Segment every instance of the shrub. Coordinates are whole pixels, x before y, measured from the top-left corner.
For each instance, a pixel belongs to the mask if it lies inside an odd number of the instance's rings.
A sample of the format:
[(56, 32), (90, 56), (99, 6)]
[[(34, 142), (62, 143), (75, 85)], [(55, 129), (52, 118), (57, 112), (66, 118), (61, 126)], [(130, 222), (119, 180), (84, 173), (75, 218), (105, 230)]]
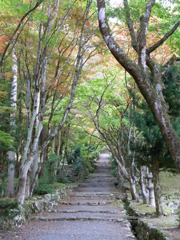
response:
[(76, 158), (73, 162), (72, 167), (74, 175), (75, 176), (82, 178), (88, 173), (87, 167), (87, 163), (81, 158), (81, 156), (77, 157)]
[[(5, 218), (9, 216), (14, 217), (11, 212), (13, 212), (10, 210), (15, 209), (19, 210), (18, 205), (18, 203), (16, 199), (10, 198), (4, 198), (0, 199), (0, 216), (6, 217)], [(14, 214), (17, 215), (17, 212)]]
[(38, 179), (38, 182), (35, 187), (34, 189), (34, 193), (38, 195), (42, 195), (50, 193), (53, 193), (54, 188), (52, 184), (48, 183), (45, 178), (41, 177)]

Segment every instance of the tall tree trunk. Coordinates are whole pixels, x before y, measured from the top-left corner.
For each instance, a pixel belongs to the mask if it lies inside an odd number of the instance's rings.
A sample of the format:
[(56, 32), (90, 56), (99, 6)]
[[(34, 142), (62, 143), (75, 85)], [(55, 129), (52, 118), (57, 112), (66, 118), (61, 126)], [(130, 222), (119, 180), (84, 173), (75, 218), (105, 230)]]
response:
[(155, 199), (154, 188), (153, 177), (151, 171), (148, 176), (148, 185), (147, 189), (149, 190), (149, 205), (153, 207), (155, 207)]
[[(41, 132), (43, 127), (42, 122), (42, 120), (38, 122), (38, 126), (34, 123), (36, 123), (36, 116), (37, 114), (36, 109), (38, 105), (38, 91), (35, 95), (34, 101), (33, 112), (29, 128), (28, 129), (28, 134), (23, 156), (20, 170), (19, 177), (18, 189), (17, 194), (17, 198), (20, 204), (24, 204), (24, 200), (27, 195), (27, 193), (30, 194), (30, 186), (29, 177), (28, 172), (29, 172), (35, 158), (37, 154), (38, 145)], [(34, 137), (33, 134), (33, 129), (37, 130), (36, 131)], [(28, 154), (30, 150), (31, 154)], [(33, 142), (32, 139), (32, 135), (33, 137)], [(27, 186), (29, 189), (26, 189)]]
[[(8, 164), (8, 181), (6, 195), (9, 197), (13, 197), (14, 195), (14, 186), (15, 168), (15, 152), (13, 151), (9, 151), (8, 154), (9, 163)], [(12, 57), (13, 62), (12, 69), (13, 76), (11, 88), (11, 106), (14, 112), (15, 111), (17, 107), (17, 70), (17, 57), (15, 51), (16, 50), (13, 50)], [(11, 113), (10, 116), (10, 124), (11, 128), (14, 128), (15, 126), (15, 112)]]
[(134, 175), (133, 175), (131, 171), (131, 174), (128, 173), (126, 169), (122, 164), (117, 158), (115, 158), (118, 165), (118, 170), (119, 174), (121, 174), (124, 178), (125, 179), (129, 182), (130, 186), (130, 191), (132, 199), (133, 200), (138, 200), (138, 196), (136, 188), (135, 179)]
[(147, 189), (146, 190), (146, 186), (144, 182), (144, 172), (145, 172), (147, 167), (145, 166), (141, 166), (140, 169), (140, 184), (142, 193), (143, 201), (144, 204), (149, 204), (149, 193)]
[(17, 192), (17, 198), (20, 204), (23, 204), (26, 196), (26, 184), (27, 178), (29, 167), (29, 165), (23, 165), (20, 170), (19, 177)]
[(56, 154), (59, 158), (56, 164), (56, 171), (57, 177), (60, 173), (60, 169), (61, 161), (61, 134), (62, 130), (59, 130), (58, 135), (58, 139), (57, 150)]
[(153, 175), (154, 189), (155, 197), (156, 209), (156, 213), (158, 217), (162, 215), (163, 215), (163, 211), (161, 199), (161, 191), (159, 179), (159, 155), (157, 151), (156, 153), (152, 154), (152, 171)]
[[(38, 168), (39, 152), (38, 150), (39, 146), (39, 141), (38, 139), (37, 149), (35, 157), (33, 162), (32, 171), (32, 179), (34, 179), (36, 175), (37, 170), (38, 172)], [(39, 118), (38, 116), (40, 104), (40, 91), (38, 97), (37, 101), (36, 116), (36, 126), (40, 125), (39, 124)]]
[(58, 135), (58, 142), (56, 155), (59, 156), (60, 156), (61, 144), (61, 130), (59, 130)]
[(55, 149), (56, 141), (56, 137), (54, 137), (52, 143), (52, 153), (56, 154), (55, 153)]
[(134, 178), (131, 176), (129, 180), (130, 186), (130, 190), (132, 198), (132, 200), (138, 200), (138, 195), (136, 190), (136, 186)]

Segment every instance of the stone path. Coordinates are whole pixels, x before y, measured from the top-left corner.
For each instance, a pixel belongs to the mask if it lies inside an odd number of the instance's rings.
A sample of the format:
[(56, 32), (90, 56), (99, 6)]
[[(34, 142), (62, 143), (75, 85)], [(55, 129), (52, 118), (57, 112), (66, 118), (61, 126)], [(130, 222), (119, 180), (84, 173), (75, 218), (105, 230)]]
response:
[(135, 239), (130, 229), (130, 225), (127, 220), (125, 212), (123, 209), (123, 205), (120, 199), (119, 189), (116, 188), (114, 184), (115, 179), (110, 175), (108, 154), (101, 154), (95, 173), (90, 176), (90, 178), (83, 183), (81, 183), (78, 189), (70, 194), (67, 198), (62, 201), (59, 205), (56, 213), (43, 213), (35, 220), (27, 224), (25, 228), (16, 233), (14, 237), (9, 237), (5, 240), (17, 239), (22, 240), (130, 240)]

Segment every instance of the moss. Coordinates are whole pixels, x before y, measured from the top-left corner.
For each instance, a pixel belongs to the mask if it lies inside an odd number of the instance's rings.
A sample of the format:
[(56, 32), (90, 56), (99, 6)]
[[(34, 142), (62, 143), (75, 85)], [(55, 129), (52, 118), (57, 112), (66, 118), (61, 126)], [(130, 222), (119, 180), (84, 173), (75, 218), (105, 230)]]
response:
[(169, 217), (161, 216), (163, 217), (149, 219), (147, 220), (148, 222), (149, 223), (153, 225), (158, 227), (158, 228), (162, 229), (166, 230), (164, 229), (174, 228), (178, 227), (178, 222), (175, 216), (167, 216)]
[(62, 183), (54, 183), (53, 185), (54, 189), (64, 189), (66, 186), (66, 184)]
[[(165, 238), (171, 236), (166, 232), (162, 231), (162, 229), (161, 229), (156, 221), (156, 219), (152, 219), (154, 220), (147, 218), (149, 219), (140, 219), (137, 221), (136, 222), (135, 230), (137, 234), (138, 239), (143, 240), (164, 240)], [(162, 222), (162, 219), (161, 220)]]
[(155, 208), (150, 206), (146, 204), (140, 203), (142, 202), (131, 201), (130, 206), (136, 210), (140, 215), (151, 215), (155, 213)]
[(173, 196), (175, 193), (179, 195), (180, 191), (180, 174), (176, 173), (178, 174), (172, 174), (171, 172), (165, 171), (161, 171), (160, 174), (160, 184), (162, 189), (162, 193), (167, 194), (169, 196)]
[(172, 209), (166, 205), (162, 204), (164, 214), (168, 216), (172, 215)]

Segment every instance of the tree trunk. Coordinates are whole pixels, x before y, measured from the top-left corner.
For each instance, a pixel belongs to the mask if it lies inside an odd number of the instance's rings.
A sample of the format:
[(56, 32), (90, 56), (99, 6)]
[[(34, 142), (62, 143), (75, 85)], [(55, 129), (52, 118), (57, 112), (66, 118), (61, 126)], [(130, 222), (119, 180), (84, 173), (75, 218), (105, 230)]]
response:
[(146, 190), (146, 186), (144, 182), (144, 169), (145, 171), (147, 167), (145, 166), (141, 166), (140, 169), (140, 184), (142, 193), (143, 201), (144, 204), (149, 204), (149, 194), (147, 188)]
[(152, 156), (152, 160), (153, 164), (152, 169), (153, 176), (154, 188), (155, 197), (156, 209), (156, 213), (158, 217), (163, 215), (163, 211), (161, 199), (161, 191), (159, 179), (159, 155), (158, 153), (154, 153)]
[(58, 141), (57, 150), (57, 154), (55, 155), (60, 156), (61, 144), (61, 130), (59, 130), (58, 135)]
[(55, 147), (56, 141), (56, 137), (54, 137), (52, 143), (52, 153), (56, 154), (55, 153)]
[(147, 189), (149, 190), (149, 205), (153, 207), (155, 207), (155, 197), (154, 190), (153, 177), (151, 171), (147, 177), (148, 177), (148, 185)]
[(136, 190), (135, 179), (134, 181), (134, 176), (132, 176), (129, 174), (128, 173), (126, 169), (117, 158), (115, 158), (118, 165), (118, 170), (119, 174), (121, 174), (124, 178), (125, 179), (129, 182), (130, 186), (130, 191), (132, 199), (133, 200), (138, 200), (138, 195)]
[(38, 171), (37, 169), (36, 174), (33, 179), (30, 187), (30, 196), (34, 195), (33, 194), (34, 189), (38, 180), (38, 178), (41, 172), (43, 163), (44, 162), (44, 158), (45, 152), (46, 150), (42, 152), (40, 158), (40, 163), (38, 167)]
[[(8, 181), (6, 193), (6, 196), (11, 197), (15, 196), (14, 195), (14, 186), (15, 168), (15, 152), (13, 151), (9, 151), (8, 154), (9, 163), (8, 164)], [(12, 58), (13, 62), (12, 69), (13, 76), (11, 90), (11, 106), (13, 110), (16, 110), (17, 106), (17, 57), (15, 51), (13, 50)], [(11, 128), (15, 127), (15, 112), (10, 114), (10, 124)]]
[(61, 134), (62, 130), (59, 130), (58, 135), (58, 139), (57, 150), (56, 154), (59, 158), (56, 164), (56, 170), (55, 174), (57, 174), (57, 177), (60, 173), (60, 169), (61, 161), (61, 156), (60, 158), (61, 154)]
[(29, 167), (30, 166), (24, 165), (26, 166), (22, 166), (24, 167), (20, 169), (19, 178), (18, 185), (17, 194), (17, 198), (20, 204), (22, 205), (24, 203), (26, 192), (26, 187), (27, 175)]
[(15, 169), (15, 152), (13, 151), (9, 151), (8, 154), (8, 162), (9, 160), (8, 167), (8, 182), (6, 192), (6, 196), (9, 197), (14, 197), (14, 185)]
[[(35, 157), (33, 162), (32, 171), (32, 178), (34, 179), (38, 170), (38, 166), (39, 154), (38, 147), (39, 149), (39, 139), (38, 141), (37, 148)], [(37, 101), (36, 114), (36, 126), (40, 125), (39, 124), (39, 120), (38, 116), (40, 104), (40, 92), (39, 92)]]
[(130, 177), (129, 181), (130, 185), (130, 190), (132, 198), (132, 200), (138, 200), (138, 196), (136, 188), (135, 179), (134, 181), (133, 177)]

